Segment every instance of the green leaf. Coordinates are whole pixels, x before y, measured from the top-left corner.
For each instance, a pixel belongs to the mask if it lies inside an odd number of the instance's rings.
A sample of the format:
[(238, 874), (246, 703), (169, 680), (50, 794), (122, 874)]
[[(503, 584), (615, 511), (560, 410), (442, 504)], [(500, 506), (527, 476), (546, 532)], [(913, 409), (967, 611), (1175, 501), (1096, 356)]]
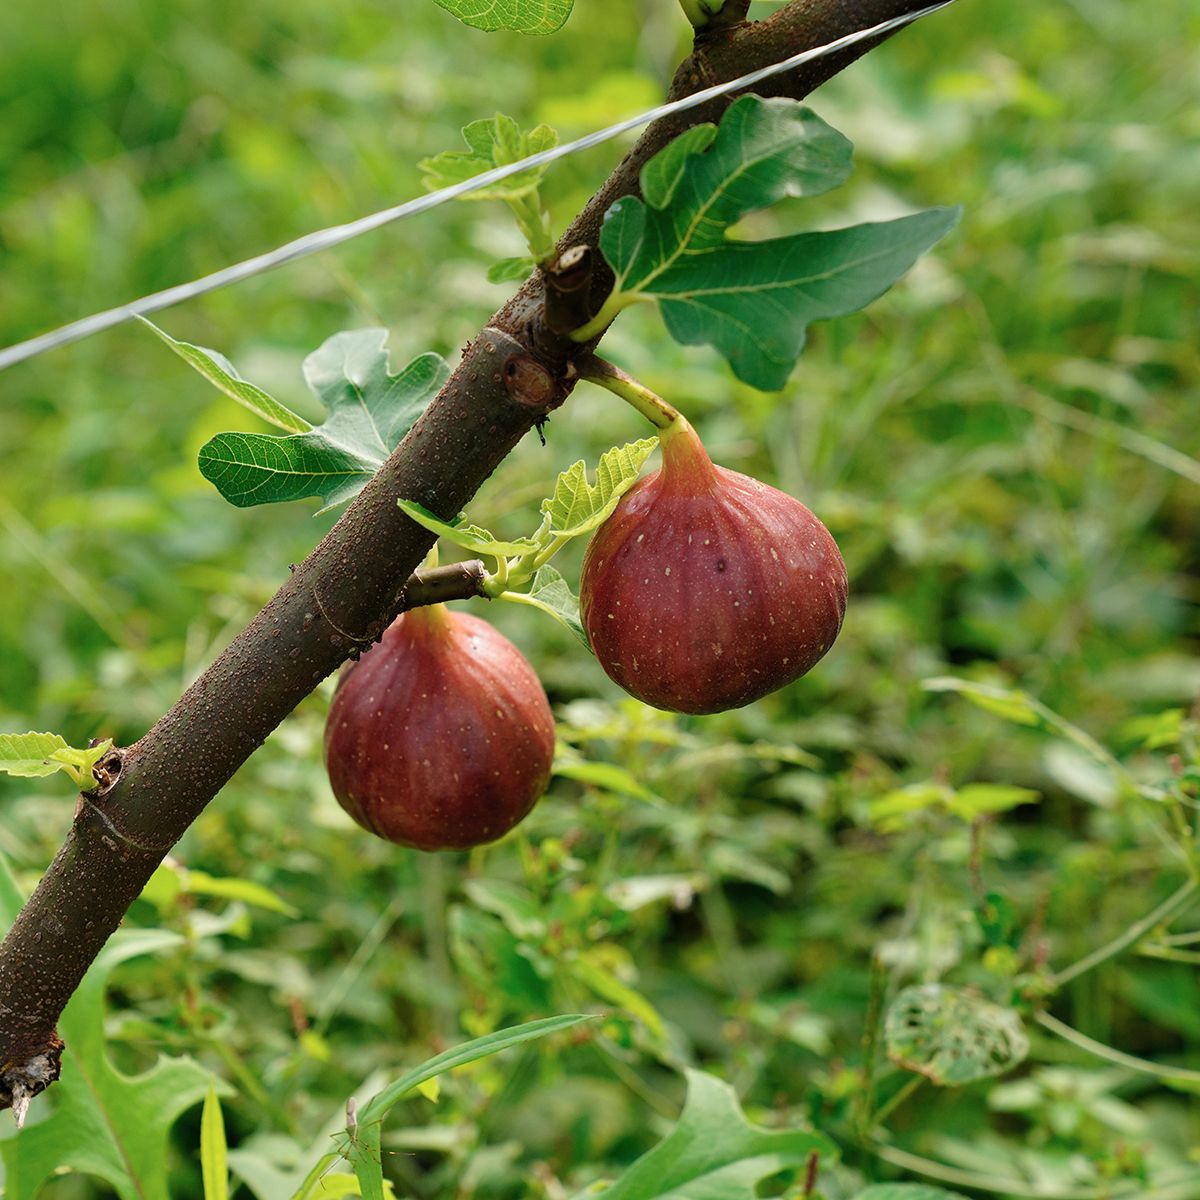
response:
[(30, 732), (23, 735), (11, 734), (0, 734), (0, 770), (15, 776), (26, 777), (37, 777), (48, 776), (65, 767), (66, 763), (51, 760), (50, 755), (55, 751), (69, 748), (64, 738), (56, 734)]
[(984, 814), (1007, 811), (1020, 805), (1037, 802), (1042, 797), (1038, 791), (1009, 785), (977, 783), (966, 785), (957, 791), (949, 806), (951, 812), (969, 822)]
[(650, 802), (658, 802), (660, 798), (637, 779), (629, 770), (610, 763), (559, 758), (554, 761), (553, 773), (601, 788), (615, 793)]
[(280, 913), (294, 918), (300, 916), (300, 911), (284, 901), (264, 886), (252, 881), (231, 877), (217, 878), (200, 871), (189, 870), (184, 871), (181, 882), (183, 891), (190, 894), (209, 895), (243, 901), (256, 907)]
[(509, 30), (531, 35), (546, 35), (556, 31), (564, 24), (572, 9), (574, 0), (434, 0), (437, 4), (469, 26), (489, 32)]
[(587, 484), (585, 464), (581, 459), (559, 475), (553, 495), (542, 502), (541, 511), (550, 515), (552, 528), (556, 534), (573, 537), (590, 531), (600, 525), (614, 510), (621, 497), (634, 484), (646, 459), (659, 443), (657, 438), (649, 438), (610, 449), (601, 458), (596, 469), (596, 485)]
[(498, 260), (490, 265), (485, 275), (490, 283), (497, 284), (512, 281), (524, 281), (537, 265), (536, 260), (531, 256), (521, 256)]
[(571, 590), (563, 576), (554, 568), (548, 565), (540, 568), (533, 577), (531, 589), (528, 593), (502, 592), (500, 598), (537, 607), (553, 616), (568, 628), (589, 652), (592, 648), (580, 618), (579, 599)]
[(227, 1146), (222, 1111), (214, 1085), (210, 1082), (202, 1110), (200, 1152), (204, 1193), (204, 1200), (228, 1200)]
[[(212, 1081), (211, 1074), (189, 1058), (160, 1058), (154, 1067), (139, 1076), (126, 1076), (113, 1067), (105, 1052), (103, 1025), (105, 983), (110, 972), (126, 959), (175, 947), (185, 939), (166, 930), (121, 930), (114, 934), (90, 968), (62, 1014), (58, 1028), (65, 1041), (61, 1078), (52, 1091), (57, 1107), (50, 1118), (21, 1130), (15, 1138), (0, 1142), (0, 1152), (7, 1167), (6, 1200), (32, 1200), (43, 1182), (63, 1166), (104, 1179), (123, 1200), (169, 1200), (167, 1181), (167, 1141), (170, 1128), (180, 1113), (203, 1099)], [(217, 1080), (217, 1091), (228, 1095), (230, 1087)]]
[(626, 1010), (642, 1022), (657, 1039), (665, 1042), (667, 1034), (661, 1017), (649, 1000), (638, 991), (620, 981), (604, 963), (601, 956), (583, 951), (579, 958), (569, 964), (569, 973), (598, 996), (612, 1004)]
[(309, 422), (274, 399), (261, 389), (243, 379), (226, 357), (213, 350), (178, 341), (144, 317), (138, 317), (142, 322), (205, 378), (221, 391), (272, 424), (291, 432), (302, 433), (313, 428)]
[[(498, 112), (493, 119), (475, 121), (463, 128), (462, 133), (470, 151), (447, 151), (419, 163), (424, 186), (431, 191), (462, 182), (495, 167), (506, 166), (556, 146), (558, 142), (558, 133), (547, 124), (521, 133), (517, 122)], [(545, 165), (528, 169), (492, 185), (465, 194), (458, 198), (466, 200), (483, 200), (498, 199), (510, 202), (535, 193), (546, 170)], [(510, 263), (523, 260), (509, 259)]]
[(937, 1187), (919, 1184), (894, 1183), (872, 1185), (855, 1194), (852, 1200), (965, 1200), (962, 1194)]
[(488, 530), (472, 525), (454, 525), (443, 521), (416, 502), (401, 499), (396, 502), (404, 512), (420, 525), (457, 545), (474, 553), (497, 557), (517, 556), (538, 550), (542, 544), (535, 538), (519, 538), (508, 542), (497, 540)]
[(1044, 716), (1036, 702), (1024, 692), (975, 683), (955, 677), (935, 677), (922, 680), (921, 685), (924, 690), (938, 692), (954, 690), (979, 707), (1018, 724), (1034, 726), (1043, 723)]
[(923, 781), (892, 791), (870, 802), (869, 813), (872, 821), (889, 831), (903, 827), (903, 821), (898, 820), (901, 816), (938, 805), (949, 805), (955, 793), (948, 786), (932, 781)]
[(24, 904), (24, 898), (18, 885), (12, 874), (6, 856), (0, 850), (0, 938), (6, 933)]
[(450, 1049), (411, 1070), (374, 1097), (366, 1106), (359, 1118), (359, 1127), (380, 1122), (393, 1105), (420, 1083), (445, 1072), (513, 1046), (563, 1030), (593, 1018), (587, 1015), (559, 1015), (500, 1030)]
[(887, 1055), (894, 1064), (926, 1076), (938, 1085), (957, 1085), (1006, 1072), (1024, 1060), (1031, 1048), (1016, 1010), (947, 986), (932, 983), (904, 988), (890, 1005), (883, 1025)]
[(389, 333), (381, 328), (337, 333), (306, 358), (303, 371), (310, 388), (329, 411), (325, 422), (304, 432), (281, 436), (234, 432), (219, 433), (200, 450), (199, 470), (232, 504), (242, 507), (320, 496), (323, 510), (355, 496), (412, 426), (449, 376), (449, 367), (439, 355), (421, 354), (396, 375), (389, 374), (385, 343)]
[(341, 1152), (354, 1167), (364, 1200), (382, 1200), (383, 1190), (380, 1144), (382, 1121), (392, 1106), (422, 1083), (456, 1067), (469, 1063), (515, 1045), (565, 1029), (594, 1018), (586, 1015), (563, 1015), (531, 1022), (492, 1033), (448, 1050), (408, 1072), (374, 1097), (360, 1114), (353, 1135), (348, 1131), (336, 1136)]
[(670, 146), (643, 170), (644, 200), (626, 196), (608, 210), (600, 236), (601, 249), (617, 275), (617, 287), (596, 322), (604, 323), (633, 300), (658, 299), (668, 331), (682, 344), (712, 344), (727, 358), (739, 378), (765, 391), (783, 387), (803, 347), (808, 323), (856, 311), (883, 293), (958, 221), (959, 210), (933, 209), (889, 222), (750, 243), (727, 239), (727, 230), (746, 215), (788, 196), (815, 196), (842, 184), (851, 171), (851, 144), (804, 106), (787, 99), (764, 100), (747, 94), (731, 105), (706, 153), (698, 153), (709, 135), (690, 131), (683, 147)]
[(830, 1158), (837, 1153), (832, 1143), (820, 1135), (796, 1130), (768, 1130), (752, 1125), (743, 1114), (736, 1094), (729, 1085), (701, 1071), (687, 1070), (688, 1094), (681, 1117), (674, 1131), (636, 1161), (603, 1193), (605, 1200), (650, 1200), (670, 1196), (675, 1200), (756, 1200), (759, 1181), (788, 1167), (802, 1167), (812, 1150)]
[(546, 931), (545, 922), (541, 915), (540, 908), (527, 888), (511, 881), (492, 879), (470, 879), (463, 882), (463, 891), (479, 907), (500, 917), (513, 935), (518, 938), (543, 937)]
[(111, 750), (112, 740), (107, 739), (92, 747), (78, 749), (70, 747), (60, 735), (31, 732), (23, 735), (0, 734), (0, 771), (21, 777), (45, 777), (59, 770), (67, 770), (82, 791), (93, 791), (98, 785), (91, 769)]

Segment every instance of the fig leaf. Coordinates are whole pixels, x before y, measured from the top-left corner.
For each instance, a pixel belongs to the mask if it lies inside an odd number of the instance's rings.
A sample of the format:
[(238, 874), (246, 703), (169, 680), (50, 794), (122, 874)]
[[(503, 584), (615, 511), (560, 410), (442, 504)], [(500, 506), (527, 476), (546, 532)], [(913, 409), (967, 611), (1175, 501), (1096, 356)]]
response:
[(107, 1054), (104, 1035), (105, 991), (108, 975), (121, 963), (133, 957), (173, 949), (185, 939), (169, 930), (123, 929), (116, 932), (97, 957), (62, 1014), (58, 1029), (65, 1042), (61, 1078), (56, 1087), (56, 1109), (47, 1119), (27, 1127), (11, 1139), (0, 1141), (0, 1153), (7, 1169), (7, 1196), (15, 1200), (33, 1200), (42, 1183), (64, 1167), (100, 1177), (124, 1200), (168, 1196), (168, 1140), (171, 1127), (182, 1112), (204, 1098), (211, 1084), (219, 1094), (231, 1094), (233, 1089), (188, 1057), (161, 1057), (151, 1069), (133, 1077), (115, 1069)]
[(59, 734), (30, 732), (25, 734), (0, 734), (0, 771), (19, 777), (42, 777), (50, 775), (59, 770), (67, 770), (83, 791), (93, 791), (98, 785), (91, 768), (113, 747), (110, 738), (93, 747), (79, 749), (71, 748)]
[(284, 436), (239, 432), (220, 432), (200, 449), (199, 470), (231, 504), (242, 507), (320, 496), (323, 511), (356, 495), (397, 445), (449, 377), (449, 368), (441, 357), (430, 352), (416, 357), (398, 375), (388, 372), (387, 330), (377, 328), (337, 333), (304, 360), (304, 374), (309, 387), (329, 411), (323, 424)]
[(571, 12), (574, 0), (434, 0), (438, 5), (455, 16), (466, 25), (489, 32), (509, 30), (531, 35), (546, 35), (556, 32), (565, 23)]
[(176, 340), (143, 316), (138, 319), (219, 390), (268, 422), (293, 433), (303, 433), (312, 429), (312, 424), (277, 401), (263, 390), (243, 379), (229, 360), (217, 351)]
[[(434, 191), (456, 184), (496, 167), (505, 166), (554, 147), (558, 142), (557, 132), (545, 123), (522, 133), (513, 118), (497, 113), (492, 119), (473, 121), (461, 130), (470, 151), (446, 151), (418, 163), (425, 188)], [(535, 192), (547, 168), (541, 165), (459, 198), (465, 200), (514, 200)]]
[(728, 109), (715, 136), (693, 128), (643, 168), (643, 200), (627, 195), (607, 211), (599, 243), (618, 280), (599, 315), (572, 336), (584, 341), (608, 324), (622, 308), (635, 301), (658, 300), (668, 332), (682, 344), (710, 344), (720, 351), (741, 380), (768, 392), (783, 387), (804, 345), (808, 323), (856, 311), (883, 293), (958, 221), (960, 209), (933, 208), (888, 222), (753, 242), (729, 239), (726, 232), (743, 217), (787, 197), (815, 196), (842, 185), (851, 172), (851, 143), (804, 106), (784, 98), (765, 100), (746, 94)]
[(580, 618), (578, 597), (573, 593), (563, 576), (554, 568), (548, 565), (540, 568), (534, 576), (529, 593), (503, 592), (501, 598), (527, 604), (541, 609), (561, 621), (590, 652), (591, 647)]
[(536, 539), (523, 537), (509, 541), (499, 541), (488, 530), (472, 525), (455, 525), (442, 521), (418, 503), (401, 499), (396, 502), (402, 510), (420, 525), (455, 544), (476, 554), (484, 554), (494, 557), (505, 557), (511, 555), (522, 555), (538, 550), (542, 544)]
[(542, 503), (542, 512), (549, 515), (552, 529), (559, 536), (574, 537), (595, 529), (612, 513), (620, 499), (636, 480), (647, 457), (659, 444), (658, 438), (649, 438), (610, 449), (598, 461), (595, 486), (587, 484), (585, 464), (581, 459), (559, 475), (553, 495)]

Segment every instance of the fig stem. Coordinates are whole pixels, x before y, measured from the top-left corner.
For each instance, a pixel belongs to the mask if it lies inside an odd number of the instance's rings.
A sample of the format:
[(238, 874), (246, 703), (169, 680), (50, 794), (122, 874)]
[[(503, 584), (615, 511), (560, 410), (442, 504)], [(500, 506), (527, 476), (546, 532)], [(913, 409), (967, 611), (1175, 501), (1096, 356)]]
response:
[(576, 359), (576, 366), (580, 377), (606, 389), (623, 399), (661, 430), (668, 428), (680, 419), (681, 415), (676, 409), (637, 380), (613, 364), (594, 355), (590, 355), (581, 362)]

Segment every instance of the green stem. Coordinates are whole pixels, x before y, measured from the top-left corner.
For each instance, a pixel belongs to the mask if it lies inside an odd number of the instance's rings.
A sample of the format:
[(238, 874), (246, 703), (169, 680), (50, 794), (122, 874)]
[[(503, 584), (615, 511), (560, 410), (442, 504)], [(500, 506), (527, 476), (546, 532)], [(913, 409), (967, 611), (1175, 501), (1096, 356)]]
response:
[(296, 1131), (295, 1124), (287, 1112), (270, 1097), (254, 1074), (241, 1059), (234, 1049), (222, 1038), (209, 1038), (209, 1043), (225, 1063), (243, 1090), (271, 1119), (277, 1127), (293, 1135)]
[(398, 893), (376, 921), (343, 969), (326, 995), (317, 1007), (314, 1031), (318, 1036), (323, 1036), (330, 1021), (351, 989), (357, 982), (364, 968), (399, 916), (403, 903)]
[(1054, 987), (1058, 987), (1104, 961), (1116, 955), (1183, 906), (1197, 890), (1198, 882), (1194, 877), (1187, 881), (1170, 897), (1145, 917), (1132, 925), (1120, 936), (1077, 962), (1052, 976), (1049, 982)]
[(581, 364), (576, 363), (581, 378), (604, 388), (623, 399), (660, 429), (665, 429), (679, 419), (681, 415), (676, 409), (637, 380), (614, 365), (593, 356)]
[(1165, 1065), (1133, 1056), (1112, 1048), (1081, 1033), (1045, 1012), (1037, 1012), (1033, 1018), (1045, 1028), (1078, 1047), (1100, 1058), (1149, 1074), (1166, 1078), (1200, 1081), (1200, 1071)]
[[(876, 1142), (868, 1147), (871, 1153), (885, 1161), (913, 1172), (945, 1182), (1006, 1195), (1026, 1197), (1039, 1197), (1043, 1200), (1100, 1200), (1112, 1193), (1106, 1188), (1066, 1189), (1052, 1192), (1018, 1179), (967, 1171), (912, 1154), (903, 1150)], [(1158, 1193), (1144, 1192), (1139, 1195), (1148, 1198)]]
[(547, 263), (557, 255), (557, 249), (548, 229), (548, 215), (542, 211), (539, 193), (535, 190), (532, 194), (507, 201), (526, 240), (531, 255), (539, 265)]
[(872, 1115), (871, 1122), (873, 1128), (883, 1125), (892, 1112), (917, 1090), (925, 1080), (924, 1076), (916, 1074), (905, 1084)]

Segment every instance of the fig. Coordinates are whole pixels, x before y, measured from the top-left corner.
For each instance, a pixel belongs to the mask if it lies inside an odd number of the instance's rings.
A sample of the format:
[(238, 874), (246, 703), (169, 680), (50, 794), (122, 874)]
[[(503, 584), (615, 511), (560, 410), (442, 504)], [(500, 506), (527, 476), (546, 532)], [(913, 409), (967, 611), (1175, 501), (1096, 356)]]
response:
[(598, 659), (610, 677), (633, 696), (657, 708), (689, 714), (714, 713), (746, 705), (801, 677), (827, 652), (840, 630), (848, 594), (847, 571), (834, 539), (810, 510), (793, 497), (740, 473), (714, 465), (692, 427), (679, 415), (660, 430), (663, 466), (633, 486), (594, 535), (585, 553), (580, 586), (581, 618)]
[(335, 693), (325, 728), (325, 761), (334, 794), (347, 813), (362, 827), (391, 842), (425, 851), (466, 849), (498, 839), (526, 816), (549, 784), (554, 751), (554, 722), (544, 690), (531, 665), (509, 640), (483, 619), (434, 605), (413, 609), (398, 616), (375, 645), (346, 670)]

